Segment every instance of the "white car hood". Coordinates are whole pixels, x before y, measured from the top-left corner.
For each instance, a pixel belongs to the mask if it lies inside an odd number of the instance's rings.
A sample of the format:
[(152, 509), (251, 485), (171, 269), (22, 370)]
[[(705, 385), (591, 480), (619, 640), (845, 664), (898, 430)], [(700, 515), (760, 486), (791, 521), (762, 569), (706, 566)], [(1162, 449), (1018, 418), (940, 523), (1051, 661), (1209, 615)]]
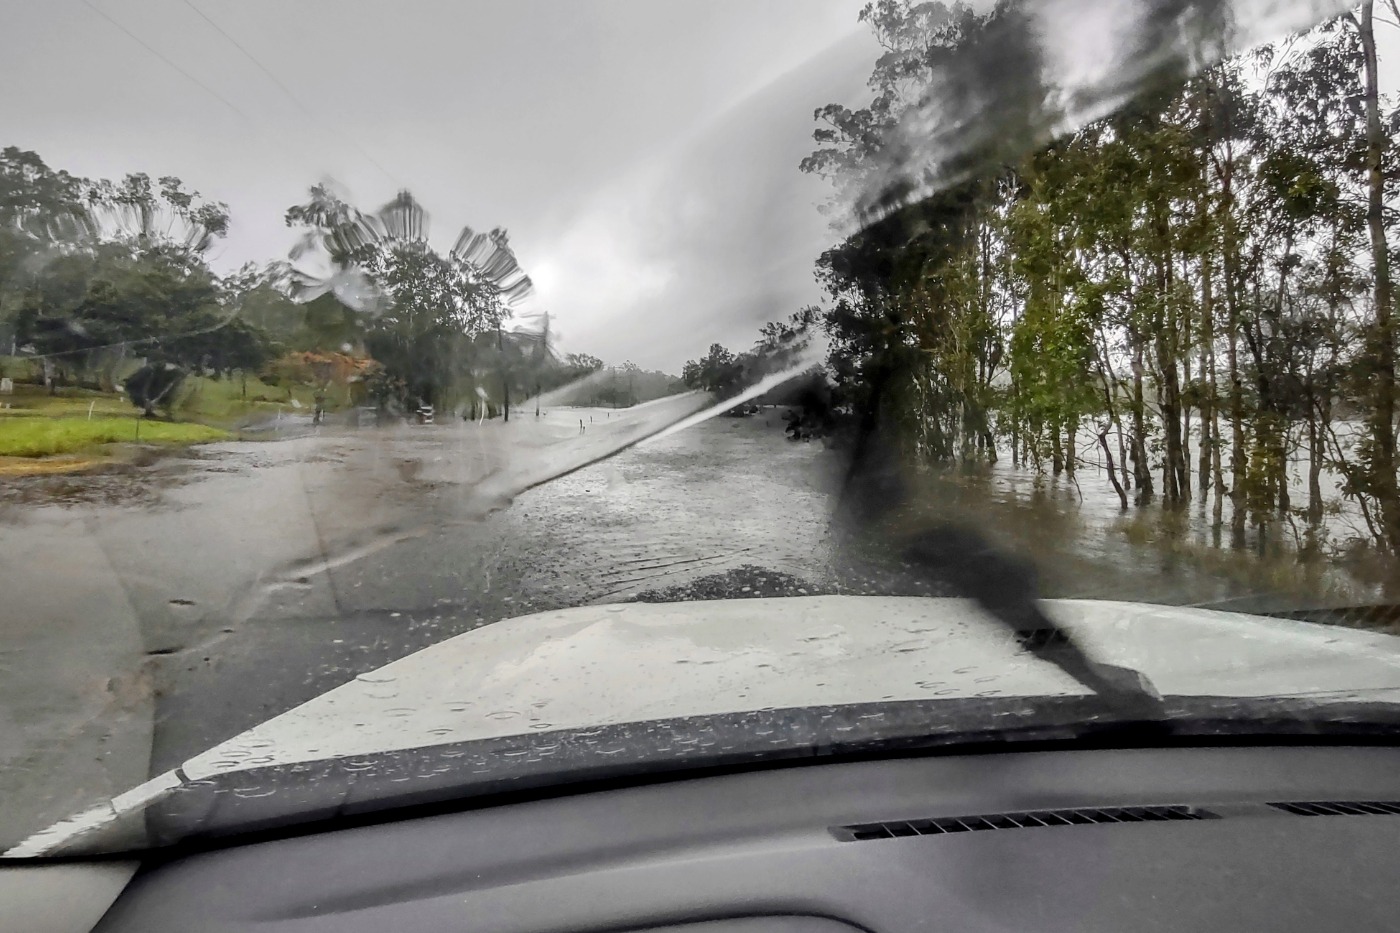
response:
[[(49, 827), (4, 854), (11, 857), (43, 854), (148, 804), (180, 785), (251, 769), (525, 734), (760, 710), (909, 700), (1084, 695), (1087, 690), (1056, 667), (1022, 649), (1013, 634), (963, 599), (833, 596), (583, 607), (510, 619), (451, 638), (356, 678), (231, 739), (103, 805)], [(1357, 698), (1400, 701), (1400, 638), (1314, 624), (1206, 610), (1108, 601), (1046, 601), (1043, 608), (1097, 660), (1138, 670), (1165, 696)]]
[[(765, 709), (955, 697), (1075, 695), (1088, 691), (1056, 667), (1020, 649), (1013, 634), (963, 599), (832, 596), (588, 607), (518, 617), (462, 634), (365, 674), (184, 763), (191, 780), (238, 769), (546, 731)], [(1262, 696), (1317, 694), (1365, 695), (1400, 689), (1400, 642), (1397, 638), (1299, 622), (1203, 610), (1106, 601), (1050, 601), (1044, 606), (1096, 659), (1142, 671), (1163, 695)]]

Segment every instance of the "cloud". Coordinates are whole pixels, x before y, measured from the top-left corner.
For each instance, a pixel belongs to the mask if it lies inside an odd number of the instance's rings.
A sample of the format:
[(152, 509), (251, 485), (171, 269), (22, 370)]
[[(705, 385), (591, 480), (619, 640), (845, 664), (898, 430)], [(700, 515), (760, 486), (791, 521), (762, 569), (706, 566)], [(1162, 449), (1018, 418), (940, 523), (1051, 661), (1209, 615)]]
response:
[(835, 46), (749, 96), (700, 129), (638, 162), (584, 201), (583, 206), (562, 221), (557, 237), (521, 252), (537, 286), (537, 302), (550, 311), (567, 349), (674, 370), (715, 341), (746, 348), (762, 322), (782, 318), (819, 297), (812, 275), (813, 260), (835, 238), (816, 206), (829, 194), (824, 181), (800, 173), (797, 162), (811, 150), (812, 110), (825, 103), (858, 96), (875, 54), (873, 42), (859, 34)]

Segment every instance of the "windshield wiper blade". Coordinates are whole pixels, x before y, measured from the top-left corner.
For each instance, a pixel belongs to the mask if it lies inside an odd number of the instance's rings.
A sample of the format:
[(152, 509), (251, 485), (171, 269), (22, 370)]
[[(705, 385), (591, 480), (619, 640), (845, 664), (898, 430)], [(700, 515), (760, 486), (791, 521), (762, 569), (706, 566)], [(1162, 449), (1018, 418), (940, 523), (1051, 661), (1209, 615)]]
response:
[(1002, 553), (979, 533), (954, 525), (939, 525), (918, 533), (904, 550), (905, 559), (935, 573), (962, 595), (974, 600), (989, 617), (1017, 638), (1023, 649), (1056, 666), (1089, 690), (1112, 704), (1116, 711), (1152, 718), (1162, 715), (1162, 695), (1141, 671), (1096, 660), (1076, 642), (1072, 635), (1043, 613), (1036, 592), (1034, 569)]
[[(903, 538), (904, 562), (926, 573), (933, 581), (975, 601), (988, 616), (1020, 639), (1025, 650), (1051, 663), (1119, 711), (1145, 717), (1161, 716), (1162, 695), (1142, 672), (1096, 660), (1040, 609), (1034, 566), (1003, 553), (983, 535), (967, 527), (942, 521)], [(836, 516), (856, 528), (870, 528), (895, 519), (913, 504), (906, 471), (894, 435), (898, 429), (885, 410), (890, 393), (907, 361), (877, 357), (870, 369), (871, 393), (856, 409), (857, 423), (850, 459), (837, 503)]]
[[(1131, 709), (1156, 713), (1155, 719), (1161, 717), (1163, 697), (1148, 677), (1139, 670), (1095, 660), (1066, 636), (1066, 640), (1063, 644), (1033, 652), (1037, 656), (1054, 664), (1081, 684), (1112, 703), (1116, 710)], [(1045, 620), (1059, 632), (1064, 632), (1047, 619)]]

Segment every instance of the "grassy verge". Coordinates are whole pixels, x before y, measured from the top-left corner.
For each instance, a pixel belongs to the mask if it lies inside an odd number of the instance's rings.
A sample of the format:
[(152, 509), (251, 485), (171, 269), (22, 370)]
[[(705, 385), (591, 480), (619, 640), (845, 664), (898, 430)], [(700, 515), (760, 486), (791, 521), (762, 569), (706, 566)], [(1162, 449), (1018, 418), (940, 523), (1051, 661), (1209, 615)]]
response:
[[(135, 442), (176, 446), (228, 439), (239, 424), (274, 417), (278, 412), (311, 411), (314, 406), (313, 389), (303, 386), (288, 388), (269, 385), (255, 379), (218, 380), (191, 376), (183, 384), (173, 413), (178, 422), (138, 419), (136, 410), (123, 395), (66, 387), (53, 394), (34, 384), (20, 383), (11, 395), (0, 397), (0, 476), (77, 472), (97, 466), (112, 459), (106, 445)], [(341, 399), (331, 398), (332, 410)]]
[[(314, 406), (314, 390), (305, 386), (291, 386), (290, 396), (287, 386), (272, 386), (253, 378), (248, 378), (245, 396), (243, 381), (238, 378), (217, 380), (204, 377), (189, 377), (183, 384), (175, 411), (176, 416), (220, 424), (231, 424), (259, 416), (272, 417), (280, 410), (310, 412)], [(332, 392), (332, 404), (336, 400)]]
[(90, 414), (94, 417), (132, 417), (136, 412), (135, 408), (121, 396), (75, 389), (65, 389), (61, 395), (50, 395), (41, 390), (33, 390), (27, 386), (20, 386), (14, 395), (0, 398), (0, 406), (8, 404), (10, 407), (0, 407), (0, 421), (35, 416), (54, 418), (76, 417), (85, 418)]
[[(247, 380), (246, 389), (241, 378), (223, 379), (192, 376), (185, 380), (178, 393), (173, 415), (178, 418), (226, 426), (257, 416), (274, 416), (278, 411), (289, 412), (300, 410), (308, 413), (314, 408), (315, 391), (308, 386), (274, 386), (252, 377)], [(16, 386), (13, 396), (0, 396), (0, 418), (30, 415), (42, 415), (51, 417), (132, 416), (136, 411), (124, 395), (70, 387), (60, 388), (58, 394), (51, 395), (40, 386), (23, 383)], [(334, 412), (346, 404), (343, 388), (331, 391), (327, 400), (327, 409)]]
[(8, 417), (0, 420), (0, 457), (50, 457), (87, 451), (104, 444), (137, 441), (150, 444), (188, 444), (206, 442), (228, 438), (228, 432), (211, 426), (194, 423), (170, 423), (137, 419), (129, 415), (125, 417), (95, 417), (91, 419), (68, 417)]

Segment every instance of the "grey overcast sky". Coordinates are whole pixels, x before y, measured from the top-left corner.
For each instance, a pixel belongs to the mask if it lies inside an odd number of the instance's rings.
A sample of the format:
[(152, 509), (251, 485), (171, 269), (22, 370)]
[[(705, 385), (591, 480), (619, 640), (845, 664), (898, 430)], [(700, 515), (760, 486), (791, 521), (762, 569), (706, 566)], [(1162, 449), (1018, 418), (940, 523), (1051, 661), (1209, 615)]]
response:
[[(433, 215), (433, 242), (446, 249), (461, 226), (504, 227), (538, 289), (522, 313), (549, 311), (562, 348), (674, 371), (714, 340), (743, 349), (763, 321), (778, 319), (820, 297), (812, 276), (812, 259), (835, 238), (815, 205), (827, 195), (825, 184), (796, 170), (812, 147), (813, 109), (828, 102), (858, 103), (879, 48), (856, 17), (863, 0), (0, 0), (4, 26), (0, 33), (0, 143), (37, 150), (50, 164), (85, 176), (116, 177), (131, 171), (174, 175), (232, 208), (233, 228), (210, 256), (217, 271), (285, 257), (294, 238), (281, 216), (315, 182), (332, 178), (363, 208), (376, 208), (400, 188), (410, 189)], [(1065, 83), (1092, 82), (1123, 45), (1113, 15), (1134, 8), (1123, 0), (1043, 0), (1042, 39)], [(1233, 0), (1240, 14), (1265, 22), (1340, 4), (1340, 0)], [(1384, 62), (1393, 78), (1395, 33), (1384, 36)]]
[[(713, 339), (746, 341), (756, 323), (816, 298), (810, 262), (826, 237), (826, 222), (814, 211), (824, 186), (799, 174), (795, 164), (809, 149), (814, 107), (858, 94), (877, 50), (857, 19), (859, 0), (150, 0), (1, 0), (5, 28), (0, 31), (0, 144), (37, 150), (51, 165), (89, 176), (116, 177), (131, 171), (174, 175), (232, 208), (233, 230), (210, 256), (218, 271), (284, 257), (293, 237), (282, 225), (282, 213), (320, 179), (333, 178), (364, 208), (378, 207), (399, 188), (409, 188), (432, 213), (434, 242), (447, 246), (461, 225), (508, 227), (523, 263), (539, 282), (533, 308), (550, 311), (565, 348), (674, 369)], [(239, 45), (272, 74), (272, 79), (239, 51)]]

